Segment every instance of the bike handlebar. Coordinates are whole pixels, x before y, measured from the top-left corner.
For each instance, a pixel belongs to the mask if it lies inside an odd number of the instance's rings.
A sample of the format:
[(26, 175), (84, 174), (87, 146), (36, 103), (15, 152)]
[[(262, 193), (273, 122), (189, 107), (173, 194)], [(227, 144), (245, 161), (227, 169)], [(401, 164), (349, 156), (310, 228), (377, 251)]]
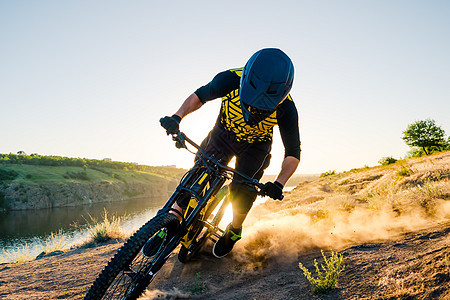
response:
[[(187, 137), (184, 133), (178, 130), (176, 133), (172, 134), (172, 138), (176, 143), (176, 148), (183, 148), (188, 149), (185, 142), (187, 142), (197, 149), (201, 156), (211, 161), (216, 165), (221, 168), (227, 171), (238, 175), (243, 178), (250, 184), (259, 188), (258, 194), (264, 196), (261, 192), (264, 186), (264, 185), (257, 180), (239, 172), (234, 169), (224, 165), (214, 158), (206, 154), (202, 148), (193, 141)], [(282, 194), (280, 199), (281, 201), (284, 197)]]

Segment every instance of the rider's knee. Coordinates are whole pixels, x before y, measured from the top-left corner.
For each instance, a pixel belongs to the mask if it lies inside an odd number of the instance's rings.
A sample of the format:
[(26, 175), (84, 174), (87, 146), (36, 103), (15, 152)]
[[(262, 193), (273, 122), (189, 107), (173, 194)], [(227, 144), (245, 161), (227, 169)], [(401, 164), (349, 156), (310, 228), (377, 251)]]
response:
[(230, 190), (231, 202), (233, 206), (233, 210), (240, 214), (247, 214), (251, 208), (257, 196), (257, 192), (246, 185), (238, 183), (232, 182), (230, 186)]

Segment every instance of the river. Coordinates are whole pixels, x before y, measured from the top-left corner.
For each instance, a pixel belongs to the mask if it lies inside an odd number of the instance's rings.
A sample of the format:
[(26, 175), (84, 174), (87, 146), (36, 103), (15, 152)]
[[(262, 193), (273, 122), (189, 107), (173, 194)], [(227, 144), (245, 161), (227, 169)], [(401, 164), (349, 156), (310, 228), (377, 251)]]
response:
[(60, 230), (66, 237), (66, 247), (69, 247), (79, 242), (88, 236), (87, 227), (88, 223), (93, 223), (92, 219), (102, 220), (105, 210), (108, 212), (108, 216), (113, 216), (125, 217), (122, 226), (125, 232), (131, 232), (135, 230), (156, 214), (156, 213), (164, 204), (167, 198), (162, 198), (142, 199), (136, 199), (119, 202), (108, 202), (76, 207), (68, 207), (48, 209), (0, 212), (0, 263), (8, 260), (4, 252), (14, 253), (25, 246), (33, 257), (42, 251), (42, 247), (47, 239), (52, 233), (57, 234)]

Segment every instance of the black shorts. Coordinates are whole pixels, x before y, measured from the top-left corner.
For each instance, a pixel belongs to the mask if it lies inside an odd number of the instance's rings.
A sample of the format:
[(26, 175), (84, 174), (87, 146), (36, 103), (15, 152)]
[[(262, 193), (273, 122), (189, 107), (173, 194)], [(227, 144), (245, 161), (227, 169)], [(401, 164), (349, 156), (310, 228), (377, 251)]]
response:
[[(269, 166), (271, 156), (270, 152), (272, 142), (259, 142), (251, 143), (235, 141), (232, 134), (228, 132), (224, 129), (216, 125), (204, 140), (201, 145), (207, 154), (214, 157), (219, 160), (225, 165), (229, 163), (233, 157), (236, 157), (235, 169), (239, 172), (252, 178), (259, 180), (263, 175), (264, 170)], [(240, 175), (235, 175), (230, 186), (231, 200), (234, 210), (239, 213), (246, 214), (251, 208), (257, 196), (256, 191), (243, 184), (238, 182)], [(184, 203), (177, 203), (183, 208), (187, 207), (186, 201), (181, 201)]]

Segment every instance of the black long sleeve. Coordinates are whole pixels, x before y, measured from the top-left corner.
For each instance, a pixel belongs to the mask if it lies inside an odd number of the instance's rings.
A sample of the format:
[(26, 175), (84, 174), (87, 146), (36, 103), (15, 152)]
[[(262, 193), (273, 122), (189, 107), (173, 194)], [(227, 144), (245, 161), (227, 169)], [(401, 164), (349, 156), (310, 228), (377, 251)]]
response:
[(298, 112), (295, 105), (293, 101), (286, 100), (278, 106), (277, 111), (277, 120), (281, 136), (285, 149), (285, 157), (290, 156), (297, 157), (295, 158), (300, 159), (301, 145), (299, 132), (298, 119)]
[(240, 77), (234, 73), (229, 70), (222, 72), (217, 74), (213, 79), (213, 80), (206, 85), (199, 88), (194, 92), (199, 98), (202, 103), (218, 98), (222, 97), (226, 95), (232, 91), (239, 88), (240, 82)]

